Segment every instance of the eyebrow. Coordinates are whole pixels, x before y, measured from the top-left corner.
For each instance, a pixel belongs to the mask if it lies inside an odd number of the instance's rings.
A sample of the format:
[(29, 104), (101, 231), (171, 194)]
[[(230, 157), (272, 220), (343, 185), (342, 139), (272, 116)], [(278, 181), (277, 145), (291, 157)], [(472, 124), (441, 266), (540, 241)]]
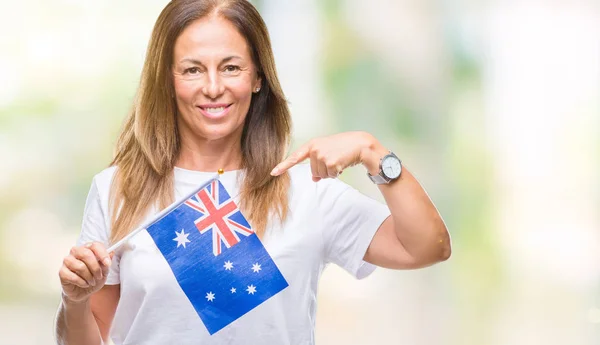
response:
[[(196, 59), (190, 58), (184, 58), (179, 61), (179, 63), (188, 62), (190, 62), (197, 65), (202, 65), (204, 64), (200, 61)], [(225, 57), (225, 58), (221, 60), (220, 64), (222, 64), (230, 61), (234, 59), (243, 59), (239, 56), (235, 55), (230, 55), (232, 56)]]

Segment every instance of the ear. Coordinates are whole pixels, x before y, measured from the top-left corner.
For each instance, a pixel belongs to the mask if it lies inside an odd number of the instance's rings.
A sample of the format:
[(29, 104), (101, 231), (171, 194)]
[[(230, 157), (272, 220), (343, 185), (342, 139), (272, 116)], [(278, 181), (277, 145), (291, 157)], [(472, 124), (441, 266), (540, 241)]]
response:
[(259, 91), (262, 87), (262, 78), (260, 73), (257, 73), (257, 77), (253, 85), (253, 91), (254, 93), (258, 93), (257, 88)]
[(257, 88), (258, 90), (262, 89), (262, 73), (256, 69), (255, 68), (256, 74), (256, 78), (252, 84), (252, 92), (254, 93), (258, 93)]

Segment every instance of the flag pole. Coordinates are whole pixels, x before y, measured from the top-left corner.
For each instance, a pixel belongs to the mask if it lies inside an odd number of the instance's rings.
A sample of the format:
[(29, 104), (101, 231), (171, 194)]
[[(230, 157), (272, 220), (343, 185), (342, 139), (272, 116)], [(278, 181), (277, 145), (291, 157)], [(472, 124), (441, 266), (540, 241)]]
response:
[(126, 236), (108, 248), (107, 251), (108, 253), (113, 252), (138, 233), (143, 230), (147, 228), (177, 207), (181, 204), (204, 188), (205, 188), (214, 180), (219, 180), (220, 175), (224, 173), (224, 169), (219, 169), (217, 174), (216, 174), (206, 182), (183, 197), (173, 203), (153, 217), (151, 220), (134, 230)]

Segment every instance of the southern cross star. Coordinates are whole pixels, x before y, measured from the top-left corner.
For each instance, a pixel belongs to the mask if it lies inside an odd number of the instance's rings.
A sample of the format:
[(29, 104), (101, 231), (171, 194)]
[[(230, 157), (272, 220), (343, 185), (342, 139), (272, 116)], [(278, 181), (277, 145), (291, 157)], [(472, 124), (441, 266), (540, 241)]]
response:
[(173, 239), (173, 240), (177, 242), (177, 249), (181, 244), (185, 249), (186, 247), (186, 243), (192, 242), (186, 238), (190, 235), (189, 233), (187, 234), (184, 233), (184, 228), (183, 230), (182, 228), (181, 233), (178, 233), (176, 230), (177, 237)]

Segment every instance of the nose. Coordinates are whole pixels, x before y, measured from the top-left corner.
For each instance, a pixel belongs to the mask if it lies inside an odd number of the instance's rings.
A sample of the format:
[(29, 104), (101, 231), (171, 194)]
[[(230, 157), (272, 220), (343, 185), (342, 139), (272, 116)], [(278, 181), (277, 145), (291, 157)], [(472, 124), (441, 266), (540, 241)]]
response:
[(202, 88), (203, 94), (208, 98), (212, 99), (216, 99), (223, 94), (224, 90), (224, 86), (219, 74), (215, 72), (211, 72), (207, 74), (207, 78)]

